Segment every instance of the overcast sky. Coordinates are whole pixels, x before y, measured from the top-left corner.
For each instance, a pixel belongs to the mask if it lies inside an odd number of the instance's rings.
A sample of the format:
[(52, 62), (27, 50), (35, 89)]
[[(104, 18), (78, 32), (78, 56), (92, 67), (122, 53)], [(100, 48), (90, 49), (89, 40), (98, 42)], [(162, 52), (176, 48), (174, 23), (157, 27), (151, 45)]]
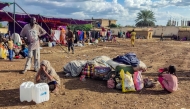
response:
[[(134, 25), (137, 14), (140, 10), (147, 9), (151, 10), (155, 13), (156, 21), (157, 19), (156, 25), (166, 25), (167, 21), (171, 18), (174, 18), (178, 20), (185, 19), (190, 19), (190, 13), (189, 15), (190, 7), (190, 0), (15, 0), (26, 12), (33, 14), (38, 14), (55, 17), (73, 18), (78, 19), (85, 19), (98, 18), (115, 19), (117, 20), (117, 24), (120, 24), (124, 26), (127, 25)], [(13, 12), (13, 6), (9, 6), (11, 7), (6, 7), (5, 10)], [(13, 2), (14, 0), (0, 0), (0, 1)], [(16, 11), (19, 12), (23, 12), (17, 7), (16, 6)]]

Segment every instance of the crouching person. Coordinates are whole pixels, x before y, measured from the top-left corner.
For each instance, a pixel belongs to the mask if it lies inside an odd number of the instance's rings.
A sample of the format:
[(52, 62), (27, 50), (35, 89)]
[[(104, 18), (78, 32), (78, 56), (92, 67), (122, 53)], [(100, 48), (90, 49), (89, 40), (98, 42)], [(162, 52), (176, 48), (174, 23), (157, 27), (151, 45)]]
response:
[(21, 55), (22, 55), (23, 58), (26, 58), (28, 55), (28, 47), (27, 49), (25, 43), (24, 45), (23, 43), (22, 48), (19, 53)]
[(39, 83), (47, 83), (49, 85), (50, 91), (55, 92), (59, 91), (58, 90), (58, 86), (60, 85), (60, 79), (56, 72), (54, 68), (52, 68), (50, 62), (46, 60), (43, 60), (40, 64), (40, 68), (37, 74), (36, 78), (36, 82)]
[[(169, 92), (172, 92), (177, 91), (178, 87), (178, 80), (176, 76), (176, 68), (173, 66), (169, 66), (169, 68), (163, 68), (165, 69), (161, 72), (160, 73), (158, 76), (159, 76), (158, 80), (164, 89), (165, 90)], [(165, 72), (166, 72), (166, 74), (162, 74)]]

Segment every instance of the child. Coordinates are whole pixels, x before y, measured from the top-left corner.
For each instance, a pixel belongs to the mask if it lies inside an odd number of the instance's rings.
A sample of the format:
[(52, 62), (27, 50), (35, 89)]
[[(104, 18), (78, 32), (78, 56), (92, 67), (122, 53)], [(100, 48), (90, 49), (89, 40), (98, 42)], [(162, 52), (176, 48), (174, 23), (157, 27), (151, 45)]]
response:
[(7, 40), (8, 46), (9, 58), (10, 61), (14, 60), (13, 59), (13, 46), (14, 48), (13, 44), (14, 46), (13, 41), (10, 36), (8, 42)]
[[(178, 87), (178, 80), (176, 76), (176, 70), (175, 66), (171, 66), (170, 64), (169, 68), (164, 68), (163, 71), (161, 71), (159, 75), (157, 76), (159, 76), (158, 80), (164, 89), (170, 92), (172, 92), (177, 91)], [(163, 72), (164, 72), (167, 71), (167, 74), (163, 74)]]
[(26, 48), (25, 44), (22, 44), (22, 48), (19, 53), (21, 55), (22, 55), (23, 58), (26, 58), (28, 55), (28, 48)]
[(114, 34), (112, 37), (112, 42), (116, 43), (116, 38)]
[(43, 60), (40, 64), (40, 68), (37, 74), (36, 78), (36, 82), (39, 83), (47, 83), (49, 85), (50, 91), (55, 92), (57, 92), (58, 88), (57, 86), (60, 85), (60, 79), (53, 67), (51, 67), (50, 62), (46, 60)]
[(20, 58), (19, 54), (20, 50), (20, 46), (19, 48), (18, 43), (17, 43), (15, 44), (14, 45), (14, 49), (13, 50), (15, 54), (15, 59), (19, 59)]

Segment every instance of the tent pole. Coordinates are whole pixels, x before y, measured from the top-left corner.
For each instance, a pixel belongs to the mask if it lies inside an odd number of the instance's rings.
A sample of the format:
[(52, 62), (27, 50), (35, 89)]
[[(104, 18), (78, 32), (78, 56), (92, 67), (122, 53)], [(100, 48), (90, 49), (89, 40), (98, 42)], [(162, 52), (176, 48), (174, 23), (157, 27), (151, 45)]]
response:
[(2, 9), (14, 22), (22, 29), (22, 26), (19, 25), (15, 20), (15, 19), (10, 16), (7, 12)]
[(15, 3), (21, 10), (31, 18), (31, 17), (28, 13), (27, 14), (25, 10), (20, 7), (17, 3)]
[(14, 34), (15, 32), (15, 19), (16, 21), (15, 16), (15, 0), (14, 1), (14, 10), (13, 8), (14, 12)]
[(46, 21), (45, 23), (44, 20), (40, 14), (39, 15), (40, 17), (49, 30), (51, 31), (51, 30), (47, 24), (46, 25)]
[[(31, 18), (31, 16), (27, 13), (26, 13), (27, 12), (23, 9), (16, 3), (17, 6)], [(62, 49), (63, 50), (67, 53), (69, 53), (59, 44), (58, 44)], [(49, 30), (50, 30), (50, 29), (44, 21), (43, 19), (42, 19), (44, 23), (45, 23)], [(47, 35), (50, 37), (51, 36), (47, 31)], [(42, 18), (40, 15), (39, 16)], [(38, 22), (37, 24), (39, 25)], [(57, 39), (56, 38), (56, 40), (57, 40)]]
[[(74, 19), (71, 19), (76, 23), (74, 24), (78, 25)], [(71, 25), (71, 22), (70, 23)]]
[[(51, 33), (51, 30), (46, 23), (47, 22), (44, 22), (44, 19), (39, 15), (42, 20), (44, 23), (50, 31)], [(58, 44), (62, 49), (63, 50), (67, 53), (68, 53), (61, 45), (59, 42)], [(50, 35), (50, 37), (52, 36), (47, 33), (49, 37)], [(55, 39), (57, 40), (56, 36)], [(55, 41), (54, 38), (53, 40)]]

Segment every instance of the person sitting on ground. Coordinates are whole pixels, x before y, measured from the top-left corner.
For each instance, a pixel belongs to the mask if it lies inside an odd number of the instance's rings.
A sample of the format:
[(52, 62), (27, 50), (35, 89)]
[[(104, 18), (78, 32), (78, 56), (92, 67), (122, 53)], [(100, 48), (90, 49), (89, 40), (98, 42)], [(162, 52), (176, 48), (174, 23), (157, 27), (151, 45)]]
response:
[(17, 45), (21, 45), (22, 43), (20, 35), (17, 33), (13, 33), (12, 36), (11, 36), (14, 43), (15, 45), (17, 42)]
[[(161, 71), (159, 75), (157, 76), (159, 76), (158, 80), (164, 89), (165, 90), (169, 92), (172, 92), (177, 91), (178, 87), (178, 80), (176, 76), (176, 70), (175, 66), (171, 66), (170, 64), (169, 68), (164, 68), (163, 71)], [(166, 74), (163, 74), (163, 72), (166, 72)]]
[(45, 60), (43, 60), (40, 64), (40, 68), (37, 74), (36, 78), (36, 82), (39, 83), (47, 83), (49, 85), (50, 91), (55, 92), (57, 92), (58, 88), (58, 85), (60, 85), (60, 79), (55, 70), (51, 65), (49, 61)]
[(17, 42), (16, 44), (14, 44), (13, 52), (14, 52), (16, 60), (17, 59), (21, 58), (20, 57), (19, 55), (20, 49), (20, 45), (19, 47)]
[(28, 47), (27, 49), (25, 44), (22, 44), (22, 47), (19, 53), (21, 55), (22, 55), (23, 58), (26, 58), (28, 55)]

